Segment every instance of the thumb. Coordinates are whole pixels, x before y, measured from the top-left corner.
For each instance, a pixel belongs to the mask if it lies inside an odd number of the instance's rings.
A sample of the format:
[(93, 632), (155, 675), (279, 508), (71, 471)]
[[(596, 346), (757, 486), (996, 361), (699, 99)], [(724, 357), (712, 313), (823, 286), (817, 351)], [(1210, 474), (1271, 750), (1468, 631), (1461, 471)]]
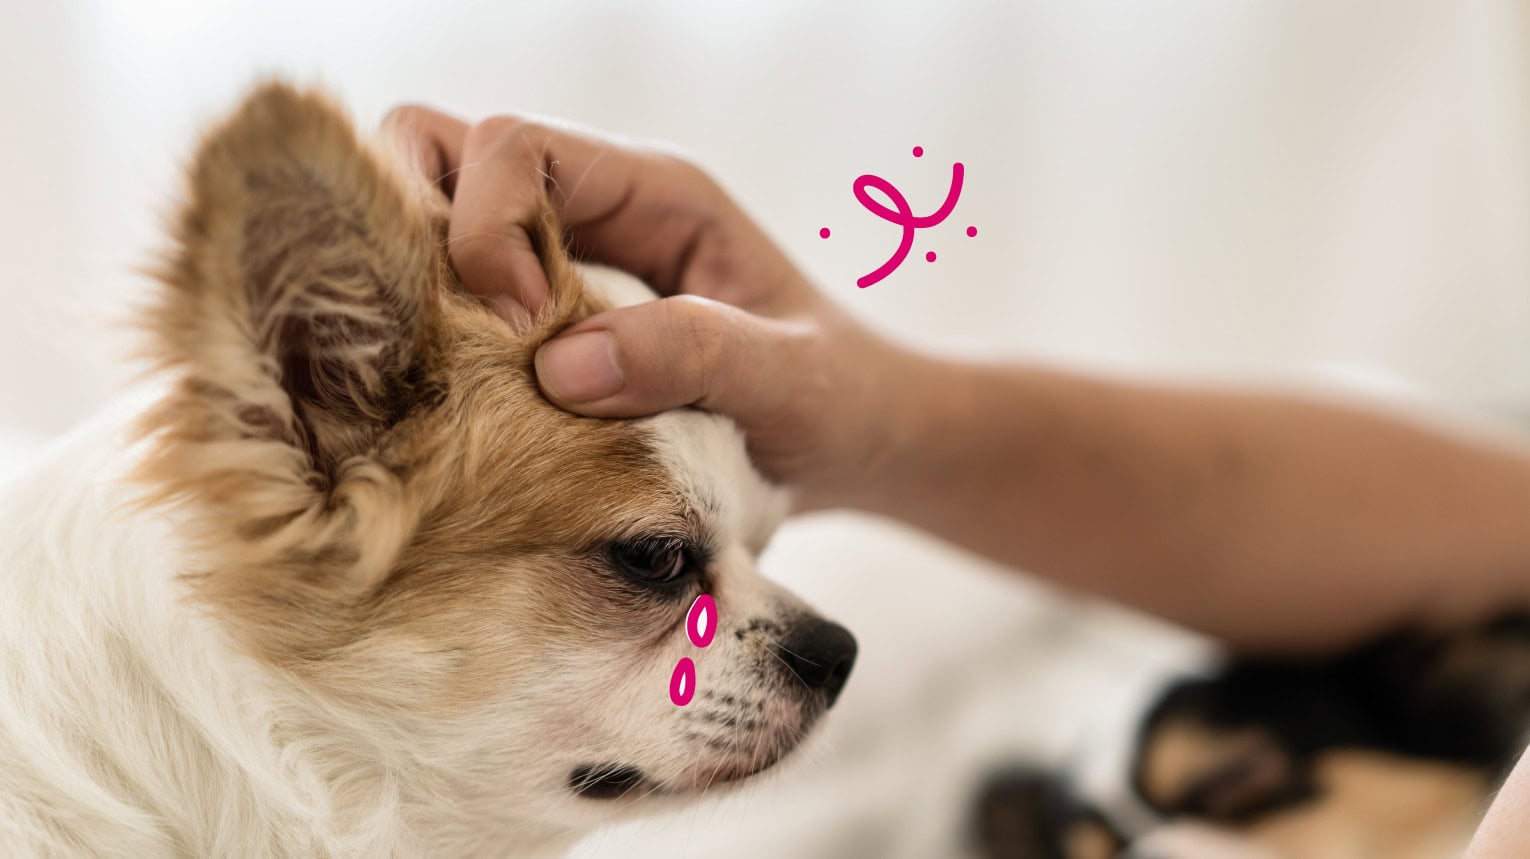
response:
[(677, 296), (600, 313), (582, 322), (542, 346), (534, 359), (541, 390), (556, 404), (573, 412), (598, 417), (633, 417), (691, 405), (726, 414), (747, 425), (766, 415), (777, 415), (791, 401), (808, 339), (805, 325), (759, 317), (723, 303), (694, 296)]

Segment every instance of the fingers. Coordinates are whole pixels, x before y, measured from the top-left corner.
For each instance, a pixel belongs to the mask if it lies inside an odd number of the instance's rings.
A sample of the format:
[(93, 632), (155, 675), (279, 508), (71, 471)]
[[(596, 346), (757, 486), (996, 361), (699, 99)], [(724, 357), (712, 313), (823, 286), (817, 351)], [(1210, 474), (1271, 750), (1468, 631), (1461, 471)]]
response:
[(524, 324), (547, 302), (548, 282), (526, 228), (538, 215), (545, 195), (546, 149), (525, 124), (504, 118), (492, 119), (474, 126), (436, 110), (418, 106), (405, 106), (392, 110), (383, 122), (383, 131), (399, 136), (413, 146), (418, 167), (444, 190), (453, 201), (448, 234), (449, 255), (465, 286), (507, 319)]
[(578, 251), (591, 261), (609, 264), (637, 275), (664, 294), (679, 292), (696, 249), (717, 243), (702, 241), (733, 208), (706, 174), (684, 160), (649, 147), (609, 141), (563, 126), (511, 116), (493, 117), (474, 126), (429, 108), (408, 105), (391, 111), (383, 127), (414, 145), (420, 167), (453, 198), (449, 238), (451, 259), (466, 287), (501, 308), (536, 310), (547, 300), (547, 283), (532, 248), (526, 227), (538, 216), (544, 200), (551, 203)]
[(601, 313), (543, 346), (536, 356), (536, 368), (543, 391), (553, 402), (573, 412), (602, 417), (638, 416), (691, 405), (730, 415), (744, 425), (756, 424), (767, 418), (780, 419), (782, 410), (790, 408), (806, 374), (814, 371), (811, 332), (806, 325), (762, 318), (718, 302), (691, 296), (679, 296)]
[(435, 184), (440, 185), (448, 197), (452, 197), (455, 189), (455, 172), (461, 161), (463, 142), (470, 127), (466, 122), (430, 108), (416, 105), (403, 105), (393, 109), (384, 118), (381, 124), (382, 131), (403, 141), (409, 148), (422, 174)]
[(526, 260), (529, 244), (524, 226), (540, 214), (543, 204), (551, 204), (574, 247), (586, 260), (615, 266), (639, 277), (664, 294), (680, 291), (683, 272), (705, 232), (716, 223), (726, 201), (704, 173), (681, 159), (640, 145), (616, 143), (563, 126), (502, 115), (475, 125), (465, 135), (451, 225), (452, 259), (470, 289), (490, 290), (493, 277), (507, 271), (513, 260)]
[(461, 163), (457, 168), (457, 192), (453, 200), (449, 231), (449, 255), (462, 281), (472, 292), (493, 299), (507, 299), (511, 302), (495, 308), (513, 314), (516, 304), (533, 315), (548, 301), (547, 279), (526, 228), (538, 215), (545, 201), (550, 168), (544, 141), (513, 120), (492, 119), (469, 128), (464, 138)]

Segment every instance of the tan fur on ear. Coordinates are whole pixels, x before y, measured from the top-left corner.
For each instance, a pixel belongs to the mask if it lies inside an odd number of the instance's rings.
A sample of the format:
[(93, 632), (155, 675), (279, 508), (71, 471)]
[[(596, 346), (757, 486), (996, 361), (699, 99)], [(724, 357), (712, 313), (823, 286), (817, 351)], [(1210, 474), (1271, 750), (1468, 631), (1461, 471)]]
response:
[[(156, 273), (164, 286), (147, 317), (159, 365), (176, 378), (171, 392), (145, 417), (147, 449), (138, 477), (150, 487), (146, 503), (179, 509), (183, 533), (200, 555), (184, 577), (254, 653), (295, 670), (339, 657), (370, 695), (386, 693), (375, 668), (359, 668), (387, 651), (371, 645), (382, 627), (408, 626), (412, 637), (440, 639), (448, 653), (483, 652), (451, 674), (437, 672), (443, 699), (495, 688), (498, 681), (464, 684), (463, 677), (507, 671), (508, 659), (493, 637), (461, 640), (491, 601), (518, 587), (556, 591), (560, 604), (607, 599), (572, 577), (541, 575), (524, 583), (503, 575), (507, 562), (538, 570), (556, 556), (574, 570), (581, 552), (613, 526), (672, 509), (674, 494), (637, 427), (564, 414), (539, 395), (531, 365), (536, 348), (556, 331), (600, 308), (569, 260), (550, 205), (528, 229), (548, 277), (551, 300), (527, 330), (516, 330), (462, 289), (446, 258), (447, 201), (437, 189), (401, 167), (409, 158), (364, 144), (342, 112), (324, 97), (280, 84), (262, 86), (204, 140), (190, 167), (187, 197), (173, 226), (173, 247)], [(527, 624), (545, 620), (536, 604), (525, 606)], [(417, 685), (405, 697), (417, 708)]]
[[(273, 82), (258, 89), (223, 123), (206, 136), (189, 169), (187, 198), (173, 229), (175, 247), (158, 272), (164, 288), (149, 317), (162, 365), (181, 374), (178, 388), (149, 417), (148, 429), (159, 436), (145, 470), (162, 497), (193, 498), (216, 520), (239, 524), (251, 555), (275, 562), (296, 554), (329, 557), (362, 581), (379, 575), (407, 530), (400, 519), (408, 514), (393, 498), (397, 481), (364, 455), (379, 433), (400, 418), (400, 405), (418, 401), (427, 363), (441, 263), (425, 201), (385, 159), (362, 144), (344, 114), (324, 97)], [(352, 525), (359, 516), (375, 523), (361, 540)]]

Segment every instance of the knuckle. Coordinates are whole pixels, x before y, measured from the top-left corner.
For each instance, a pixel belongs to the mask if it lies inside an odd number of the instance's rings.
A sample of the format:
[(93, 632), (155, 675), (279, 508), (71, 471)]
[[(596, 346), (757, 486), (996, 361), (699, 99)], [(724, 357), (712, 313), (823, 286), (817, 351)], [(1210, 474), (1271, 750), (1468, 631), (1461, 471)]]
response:
[(694, 164), (689, 167), (689, 178), (699, 192), (709, 199), (719, 199), (725, 195), (721, 185), (715, 177), (706, 169)]
[(512, 115), (504, 114), (489, 117), (472, 126), (468, 132), (469, 145), (495, 150), (502, 150), (514, 148), (535, 140), (540, 134), (541, 128), (536, 124)]
[(692, 372), (685, 374), (689, 388), (686, 392), (690, 399), (698, 399), (712, 391), (713, 380), (731, 354), (732, 338), (722, 309), (714, 302), (695, 296), (676, 296), (666, 300), (669, 330), (685, 347), (685, 360)]
[(429, 110), (422, 105), (414, 104), (401, 104), (393, 107), (386, 113), (383, 119), (383, 125), (414, 124), (428, 115)]
[(671, 155), (670, 157), (675, 168), (679, 174), (699, 182), (710, 182), (711, 178), (707, 171), (700, 165), (694, 161), (682, 155)]
[(682, 155), (674, 153), (664, 153), (659, 156), (673, 180), (684, 187), (710, 194), (720, 192), (720, 185), (706, 169), (692, 160)]
[(695, 296), (677, 296), (672, 300), (679, 313), (695, 355), (710, 364), (724, 356), (728, 342), (726, 327), (721, 318), (721, 308), (714, 302)]
[(404, 104), (393, 107), (385, 114), (379, 126), (385, 132), (407, 138), (421, 139), (428, 138), (429, 121), (436, 113), (428, 107), (415, 104)]
[(486, 118), (473, 125), (472, 132), (481, 137), (492, 139), (502, 138), (513, 133), (524, 125), (518, 117), (508, 114), (498, 114)]

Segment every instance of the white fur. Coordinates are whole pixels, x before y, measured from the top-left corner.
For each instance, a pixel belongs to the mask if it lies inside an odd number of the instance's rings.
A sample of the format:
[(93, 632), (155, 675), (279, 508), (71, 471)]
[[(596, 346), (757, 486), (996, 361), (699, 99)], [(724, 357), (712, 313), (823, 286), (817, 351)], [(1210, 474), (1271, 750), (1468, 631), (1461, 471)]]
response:
[[(68, 437), (0, 496), (5, 538), (0, 547), (0, 790), (0, 845), (5, 856), (323, 856), (437, 855), (435, 836), (423, 823), (430, 785), (410, 782), (411, 771), (379, 766), (400, 751), (383, 728), (323, 707), (292, 684), (240, 654), (213, 623), (183, 600), (176, 574), (188, 566), (172, 522), (162, 513), (139, 511), (124, 472), (133, 460), (119, 416), (109, 416)], [(524, 841), (499, 844), (516, 856), (558, 852), (572, 837), (564, 831), (528, 833)]]
[[(764, 480), (746, 456), (743, 437), (737, 427), (726, 418), (694, 410), (678, 410), (649, 419), (662, 460), (709, 519), (709, 528), (729, 538), (738, 538), (757, 554), (788, 512), (790, 499), (785, 490)], [(621, 271), (602, 266), (586, 265), (580, 267), (587, 289), (618, 308), (654, 300), (658, 296), (644, 282)]]
[[(305, 735), (301, 727), (323, 720), (289, 698), (291, 691), (230, 648), (211, 621), (186, 608), (173, 576), (187, 567), (171, 521), (161, 514), (136, 512), (124, 472), (131, 463), (121, 419), (111, 415), (71, 435), (4, 491), (0, 506), (6, 536), (0, 549), (0, 758), (0, 840), (9, 855), (265, 855), (304, 847), (313, 853), (397, 852), (397, 827), (367, 826), (335, 832), (336, 774), (356, 759), (365, 738), (327, 731)], [(397, 792), (379, 787), (376, 801), (352, 810), (357, 815), (396, 816)], [(369, 843), (347, 842), (354, 831), (370, 833)]]
[[(385, 726), (324, 706), (231, 647), (217, 624), (183, 600), (176, 573), (189, 567), (173, 522), (162, 513), (138, 511), (124, 473), (132, 461), (121, 417), (110, 416), (67, 437), (0, 495), (0, 694), (0, 853), (7, 856), (556, 855), (601, 817), (557, 821), (530, 807), (514, 827), (484, 827), (488, 819), (452, 820), (435, 808), (437, 787)], [(625, 749), (553, 749), (563, 761), (617, 754), (641, 757), (646, 768), (680, 779), (702, 761), (694, 749), (654, 728), (673, 708), (665, 698), (667, 676), (657, 673), (639, 678), (612, 678), (634, 702), (631, 713), (611, 714)], [(726, 454), (731, 426), (697, 413), (657, 419), (676, 456), (708, 456), (719, 480), (749, 479)], [(730, 550), (725, 560), (741, 583), (725, 604), (740, 606), (785, 596), (754, 574), (751, 555)], [(727, 647), (734, 637), (719, 635), (713, 665), (725, 664)], [(530, 739), (513, 723), (500, 723), (506, 741)], [(741, 526), (738, 510), (718, 509), (729, 531)], [(702, 677), (715, 690), (722, 677), (715, 671)], [(681, 634), (673, 652), (690, 647)]]
[[(786, 623), (808, 611), (794, 596), (760, 576), (753, 560), (786, 510), (785, 497), (753, 471), (736, 428), (724, 419), (689, 410), (648, 419), (653, 444), (696, 510), (715, 555), (710, 576), (719, 606), (718, 635), (704, 653), (688, 643), (681, 624), (633, 672), (630, 661), (598, 653), (543, 673), (530, 699), (509, 698), (448, 724), (407, 725), (321, 699), (300, 683), (246, 655), (227, 638), (226, 627), (186, 599), (180, 573), (198, 567), (169, 513), (140, 506), (127, 474), (138, 459), (127, 428), (145, 401), (141, 396), (60, 442), (0, 492), (0, 856), (553, 856), (593, 827), (648, 804), (575, 798), (563, 783), (572, 765), (609, 761), (637, 763), (658, 794), (683, 799), (721, 771), (750, 770), (793, 747), (818, 712), (784, 692), (773, 633), (737, 629), (760, 619)], [(679, 711), (667, 699), (668, 670), (681, 655), (697, 660), (699, 705), (727, 695), (756, 709), (759, 725), (724, 729)], [(442, 657), (425, 651), (389, 655), (418, 675)], [(473, 785), (504, 788), (475, 796)]]

